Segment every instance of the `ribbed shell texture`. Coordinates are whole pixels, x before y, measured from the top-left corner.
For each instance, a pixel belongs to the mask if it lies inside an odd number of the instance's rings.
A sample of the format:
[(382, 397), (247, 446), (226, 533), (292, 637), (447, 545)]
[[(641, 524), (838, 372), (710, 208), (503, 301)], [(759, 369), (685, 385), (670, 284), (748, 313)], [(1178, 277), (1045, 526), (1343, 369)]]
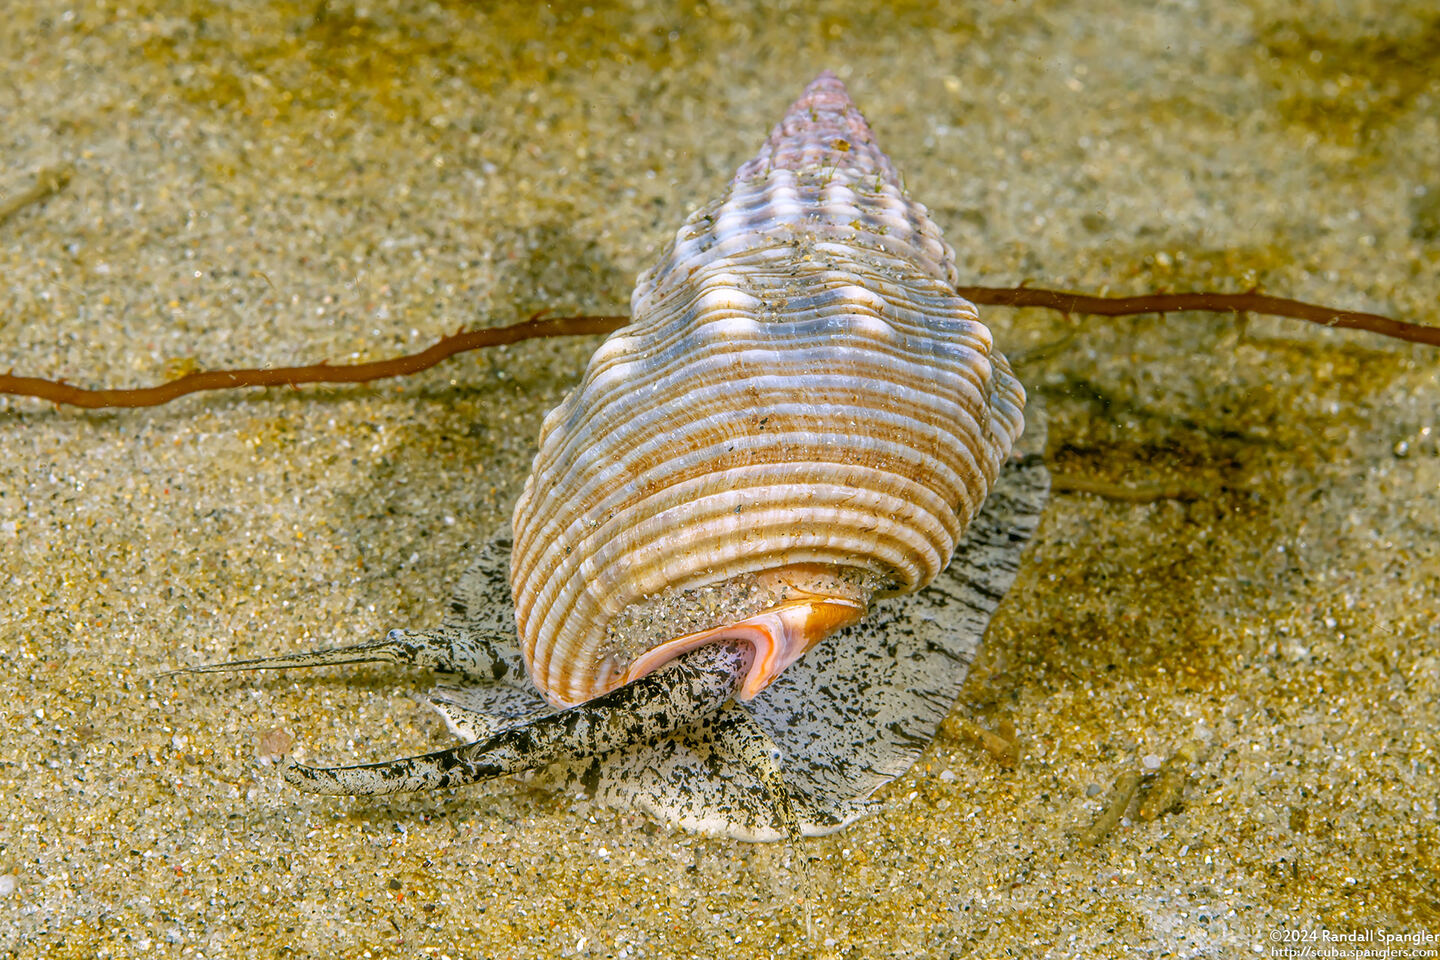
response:
[(667, 588), (685, 589), (797, 563), (823, 563), (875, 571), (904, 593), (925, 587), (948, 563), (956, 541), (984, 499), (1021, 428), (1024, 393), (969, 302), (956, 296), (954, 255), (921, 205), (909, 199), (841, 82), (827, 71), (806, 88), (756, 156), (740, 168), (724, 196), (691, 215), (657, 265), (642, 275), (632, 297), (632, 321), (598, 347), (578, 387), (544, 419), (532, 471), (515, 511), (512, 577), (521, 645), (535, 686), (558, 706), (581, 702), (615, 687), (626, 668), (607, 641), (607, 623), (629, 605)]

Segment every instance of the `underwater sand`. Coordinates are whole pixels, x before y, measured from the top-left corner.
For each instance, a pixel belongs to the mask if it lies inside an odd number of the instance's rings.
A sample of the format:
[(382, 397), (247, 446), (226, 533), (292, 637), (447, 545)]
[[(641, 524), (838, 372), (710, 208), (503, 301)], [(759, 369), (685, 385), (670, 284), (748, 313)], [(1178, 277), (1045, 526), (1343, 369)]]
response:
[[(918, 767), (884, 792), (880, 814), (804, 847), (813, 860), (815, 941), (806, 940), (790, 850), (695, 837), (509, 780), (458, 791), (381, 800), (310, 798), (282, 784), (263, 746), (288, 733), (309, 762), (364, 762), (447, 745), (439, 719), (411, 699), (431, 678), (378, 667), (235, 678), (162, 676), (176, 666), (353, 641), (439, 622), (468, 552), (509, 517), (543, 415), (577, 379), (596, 339), (538, 342), (463, 356), (419, 376), (365, 386), (200, 394), (149, 410), (87, 412), (0, 398), (0, 951), (24, 957), (654, 957), (1267, 956), (1279, 931), (1440, 933), (1437, 723), (1440, 693), (1440, 351), (1282, 320), (1189, 314), (1114, 320), (981, 310), (1049, 416), (1052, 470), (1085, 481), (1185, 488), (1196, 499), (1131, 502), (1059, 492), (952, 715)], [(505, 324), (534, 313), (622, 312), (633, 282), (693, 207), (713, 197), (819, 69), (839, 71), (911, 188), (947, 233), (967, 282), (1117, 292), (1248, 288), (1440, 325), (1440, 19), (1429, 4), (1150, 3), (794, 6), (398, 3), (210, 2), (7, 6), (0, 38), (0, 209), (48, 170), (74, 171), (64, 188), (0, 221), (0, 368), (98, 386), (144, 385), (191, 369), (373, 359), (419, 349), (460, 326)], [(1189, 750), (1178, 807), (1147, 821), (1134, 804), (1093, 847), (1083, 842), (1126, 772), (1155, 794), (1156, 767)], [(1010, 722), (1022, 739), (1009, 769), (965, 733)]]

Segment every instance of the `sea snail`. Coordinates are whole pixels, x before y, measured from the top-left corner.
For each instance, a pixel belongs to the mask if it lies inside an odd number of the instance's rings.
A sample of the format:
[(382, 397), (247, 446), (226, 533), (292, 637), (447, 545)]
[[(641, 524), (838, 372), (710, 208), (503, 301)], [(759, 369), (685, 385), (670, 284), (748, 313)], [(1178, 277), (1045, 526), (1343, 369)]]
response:
[(826, 71), (810, 84), (720, 198), (694, 212), (632, 294), (632, 321), (600, 344), (578, 385), (544, 420), (533, 468), (513, 514), (513, 538), (489, 542), (462, 580), (450, 619), (436, 632), (393, 631), (385, 639), (352, 647), (208, 666), (199, 670), (259, 669), (384, 660), (431, 667), (461, 678), (430, 697), (464, 745), (421, 756), (350, 768), (284, 767), (287, 781), (319, 793), (372, 794), (452, 786), (545, 766), (542, 776), (691, 829), (755, 840), (829, 832), (865, 813), (874, 789), (908, 769), (949, 709), (988, 620), (1011, 581), (1049, 490), (1035, 419), (1020, 451), (1025, 393), (969, 302), (957, 296), (954, 254), (923, 207), (910, 198), (839, 79)]

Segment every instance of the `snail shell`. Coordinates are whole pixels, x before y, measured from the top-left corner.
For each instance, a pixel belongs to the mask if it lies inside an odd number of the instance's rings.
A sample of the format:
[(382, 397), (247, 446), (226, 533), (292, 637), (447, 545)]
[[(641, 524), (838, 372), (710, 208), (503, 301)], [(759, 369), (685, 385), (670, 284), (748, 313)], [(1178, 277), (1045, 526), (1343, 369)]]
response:
[(544, 419), (533, 469), (515, 509), (511, 582), (522, 653), (533, 684), (551, 703), (563, 707), (597, 697), (710, 640), (739, 636), (757, 648), (740, 696), (751, 698), (817, 641), (861, 618), (874, 597), (919, 591), (943, 570), (1023, 427), (1024, 391), (969, 302), (955, 295), (954, 254), (922, 205), (911, 200), (840, 81), (827, 71), (807, 88), (720, 199), (694, 212), (632, 295), (632, 321), (598, 347), (576, 389)]

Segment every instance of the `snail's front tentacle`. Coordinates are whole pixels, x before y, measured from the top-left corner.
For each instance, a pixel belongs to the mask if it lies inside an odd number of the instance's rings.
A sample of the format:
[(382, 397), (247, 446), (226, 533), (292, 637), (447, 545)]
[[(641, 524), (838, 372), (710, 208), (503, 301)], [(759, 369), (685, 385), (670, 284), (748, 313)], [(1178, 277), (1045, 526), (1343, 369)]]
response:
[(492, 642), (481, 634), (443, 629), (433, 632), (419, 632), (396, 629), (389, 632), (384, 638), (344, 647), (322, 649), (279, 656), (235, 661), (185, 668), (175, 673), (203, 673), (300, 668), (364, 662), (391, 662), (429, 668), (459, 675), (468, 680), (491, 682), (524, 678), (524, 667), (511, 639), (497, 635)]
[(777, 825), (787, 840), (801, 870), (801, 893), (807, 936), (813, 940), (812, 905), (814, 887), (809, 862), (802, 843), (803, 835), (797, 808), (784, 779), (782, 752), (745, 706), (733, 701), (723, 705), (711, 727), (717, 751), (725, 758), (749, 771), (760, 784)]
[(748, 770), (761, 785), (779, 830), (790, 840), (798, 844), (802, 837), (798, 813), (783, 776), (783, 755), (780, 749), (747, 709), (740, 703), (732, 702), (724, 705), (715, 718), (711, 727), (716, 749), (729, 762)]
[(748, 644), (714, 643), (681, 656), (648, 675), (593, 700), (504, 729), (484, 739), (448, 750), (386, 762), (344, 767), (314, 768), (292, 763), (284, 769), (284, 779), (301, 789), (312, 793), (362, 795), (385, 794), (464, 785), (545, 766), (556, 761), (599, 755), (633, 743), (661, 738), (718, 712), (730, 700), (746, 675), (753, 653)]

